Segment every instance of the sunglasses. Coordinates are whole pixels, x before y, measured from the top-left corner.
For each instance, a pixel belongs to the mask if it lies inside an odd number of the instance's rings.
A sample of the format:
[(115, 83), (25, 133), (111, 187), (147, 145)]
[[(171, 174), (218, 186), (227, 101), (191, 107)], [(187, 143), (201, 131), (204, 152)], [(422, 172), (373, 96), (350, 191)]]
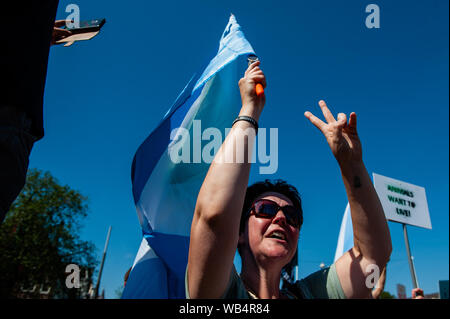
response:
[(289, 205), (281, 207), (275, 202), (271, 200), (266, 199), (262, 199), (253, 203), (249, 211), (248, 216), (254, 215), (259, 218), (273, 219), (277, 214), (281, 210), (284, 214), (286, 218), (287, 223), (292, 226), (299, 229), (302, 223), (302, 218), (300, 212), (293, 206)]

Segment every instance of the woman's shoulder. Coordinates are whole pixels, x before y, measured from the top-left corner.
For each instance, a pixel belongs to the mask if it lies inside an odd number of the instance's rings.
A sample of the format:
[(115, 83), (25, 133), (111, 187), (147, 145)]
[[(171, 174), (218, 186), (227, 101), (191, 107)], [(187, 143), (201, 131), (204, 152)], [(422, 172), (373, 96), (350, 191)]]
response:
[(295, 285), (301, 292), (305, 299), (342, 299), (346, 298), (341, 286), (340, 282), (338, 278), (334, 263), (331, 266), (320, 270), (315, 272), (304, 278), (296, 282)]

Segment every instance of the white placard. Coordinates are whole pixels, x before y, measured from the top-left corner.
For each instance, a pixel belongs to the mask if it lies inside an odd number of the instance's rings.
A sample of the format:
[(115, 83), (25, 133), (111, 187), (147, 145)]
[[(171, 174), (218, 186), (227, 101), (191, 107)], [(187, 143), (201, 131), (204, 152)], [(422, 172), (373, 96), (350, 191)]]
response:
[(385, 215), (388, 220), (424, 228), (430, 229), (432, 228), (425, 191), (425, 188), (373, 173), (374, 185), (384, 210)]

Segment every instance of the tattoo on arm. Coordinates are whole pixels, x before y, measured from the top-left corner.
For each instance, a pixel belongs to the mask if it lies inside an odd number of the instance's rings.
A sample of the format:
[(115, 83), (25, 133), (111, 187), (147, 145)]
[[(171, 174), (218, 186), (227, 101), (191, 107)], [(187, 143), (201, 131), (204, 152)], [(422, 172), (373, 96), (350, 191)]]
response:
[(353, 185), (355, 188), (359, 188), (363, 185), (361, 185), (361, 181), (359, 177), (360, 176), (355, 176), (353, 181)]

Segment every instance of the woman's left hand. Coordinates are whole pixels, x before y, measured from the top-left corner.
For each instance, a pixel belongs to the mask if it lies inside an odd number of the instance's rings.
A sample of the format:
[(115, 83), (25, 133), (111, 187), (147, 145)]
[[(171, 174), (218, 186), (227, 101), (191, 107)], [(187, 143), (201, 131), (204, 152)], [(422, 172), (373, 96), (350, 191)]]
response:
[(362, 152), (361, 143), (358, 136), (356, 126), (356, 113), (352, 112), (348, 123), (346, 114), (342, 113), (338, 113), (338, 119), (336, 120), (328, 108), (325, 102), (322, 100), (318, 103), (327, 122), (327, 124), (307, 110), (304, 115), (324, 134), (333, 154), (341, 167), (345, 165), (362, 162)]

